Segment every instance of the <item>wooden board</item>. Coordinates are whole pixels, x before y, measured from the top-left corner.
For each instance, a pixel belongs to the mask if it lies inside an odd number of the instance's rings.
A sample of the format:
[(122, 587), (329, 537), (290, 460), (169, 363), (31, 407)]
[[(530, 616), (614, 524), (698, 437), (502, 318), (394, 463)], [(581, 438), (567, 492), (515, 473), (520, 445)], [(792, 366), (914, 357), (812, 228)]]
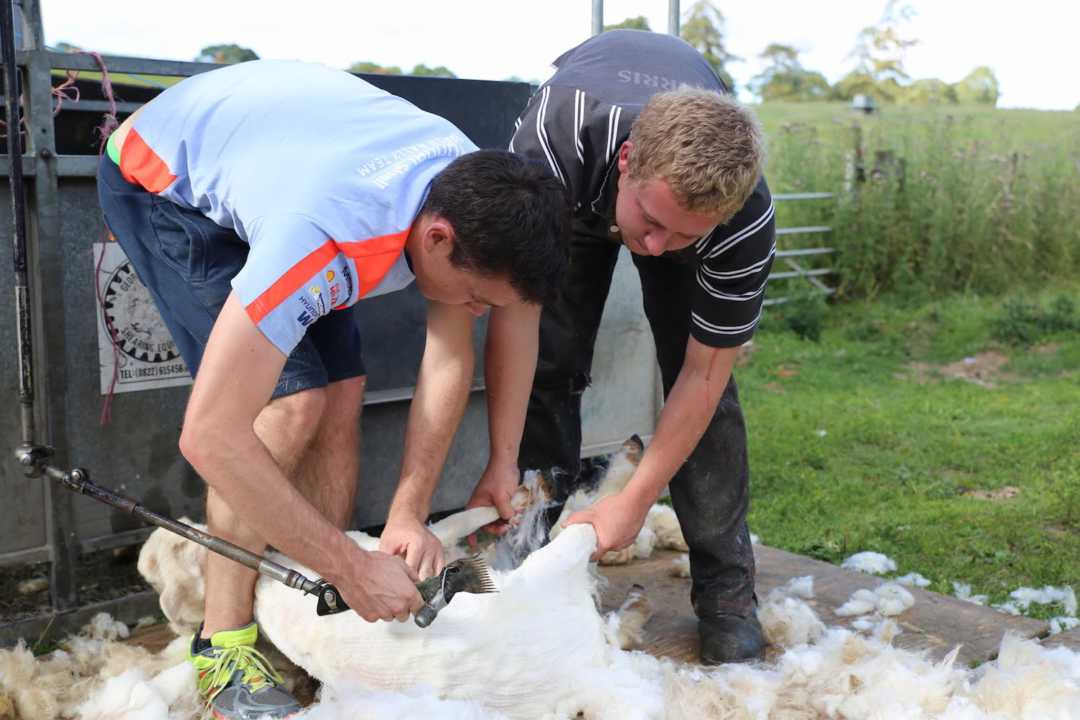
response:
[[(977, 665), (994, 657), (1004, 633), (1008, 630), (1027, 638), (1040, 637), (1048, 631), (1048, 624), (1043, 621), (1014, 616), (954, 598), (909, 587), (915, 598), (915, 606), (895, 619), (903, 631), (894, 642), (900, 648), (927, 651), (930, 657), (938, 660), (960, 644), (959, 661), (965, 665)], [(654, 618), (646, 627), (646, 652), (686, 662), (696, 662), (699, 648), (695, 621), (689, 602), (690, 580), (670, 577), (672, 562), (678, 553), (664, 551), (647, 560), (623, 566), (601, 568), (609, 583), (602, 596), (604, 610), (617, 608), (634, 582), (644, 585), (655, 610)], [(770, 590), (800, 576), (813, 575), (815, 596), (809, 603), (827, 626), (847, 626), (855, 619), (836, 616), (834, 612), (858, 589), (873, 589), (886, 581), (881, 578), (843, 569), (833, 565), (757, 544), (755, 551), (757, 566), (757, 595), (762, 601)]]

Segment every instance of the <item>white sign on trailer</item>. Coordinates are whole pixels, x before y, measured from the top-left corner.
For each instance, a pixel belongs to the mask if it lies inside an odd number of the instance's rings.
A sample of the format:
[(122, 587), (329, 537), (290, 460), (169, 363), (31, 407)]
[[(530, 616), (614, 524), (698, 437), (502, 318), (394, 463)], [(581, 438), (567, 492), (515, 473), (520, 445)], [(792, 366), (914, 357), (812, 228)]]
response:
[(101, 395), (184, 385), (192, 382), (186, 366), (146, 287), (142, 283), (117, 242), (94, 243), (94, 269), (97, 291), (97, 317)]

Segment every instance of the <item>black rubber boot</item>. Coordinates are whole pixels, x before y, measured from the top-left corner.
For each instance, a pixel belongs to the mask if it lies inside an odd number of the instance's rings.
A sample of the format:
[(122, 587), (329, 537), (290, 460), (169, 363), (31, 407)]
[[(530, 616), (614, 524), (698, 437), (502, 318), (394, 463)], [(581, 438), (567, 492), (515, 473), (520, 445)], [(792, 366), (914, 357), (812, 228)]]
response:
[(707, 618), (699, 619), (699, 635), (701, 642), (700, 658), (703, 665), (747, 662), (763, 659), (766, 643), (762, 628), (757, 618), (756, 611), (752, 610), (748, 616), (744, 617), (733, 614), (722, 614)]

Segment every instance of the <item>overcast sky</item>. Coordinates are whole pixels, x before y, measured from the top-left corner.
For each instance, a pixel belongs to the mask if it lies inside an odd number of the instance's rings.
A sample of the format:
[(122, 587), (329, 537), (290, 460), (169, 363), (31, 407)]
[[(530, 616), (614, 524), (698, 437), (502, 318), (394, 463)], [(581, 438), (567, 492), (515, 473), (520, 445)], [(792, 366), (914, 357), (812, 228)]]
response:
[[(263, 58), (303, 59), (342, 68), (361, 59), (408, 69), (418, 63), (447, 66), (460, 77), (501, 80), (513, 75), (530, 80), (544, 80), (550, 73), (550, 60), (590, 35), (592, 0), (190, 0), (168, 4), (142, 0), (107, 0), (105, 4), (70, 0), (42, 0), (47, 44), (65, 41), (102, 53), (189, 60), (204, 46), (231, 42), (252, 48)], [(978, 65), (988, 65), (996, 72), (1002, 91), (1000, 106), (1069, 110), (1080, 104), (1080, 63), (1075, 37), (1080, 24), (1080, 0), (1026, 0), (1022, 2), (985, 2), (981, 0), (912, 0), (916, 14), (907, 27), (908, 35), (921, 41), (906, 57), (911, 77), (935, 77), (954, 83)], [(822, 72), (832, 83), (853, 68), (849, 55), (859, 30), (879, 20), (885, 0), (745, 0), (737, 2), (716, 1), (725, 16), (728, 50), (746, 60), (728, 68), (741, 87), (761, 69), (757, 56), (772, 41), (792, 45), (802, 51), (803, 66)], [(654, 30), (666, 30), (668, 0), (605, 0), (605, 24), (644, 14)], [(684, 11), (693, 0), (681, 0)]]

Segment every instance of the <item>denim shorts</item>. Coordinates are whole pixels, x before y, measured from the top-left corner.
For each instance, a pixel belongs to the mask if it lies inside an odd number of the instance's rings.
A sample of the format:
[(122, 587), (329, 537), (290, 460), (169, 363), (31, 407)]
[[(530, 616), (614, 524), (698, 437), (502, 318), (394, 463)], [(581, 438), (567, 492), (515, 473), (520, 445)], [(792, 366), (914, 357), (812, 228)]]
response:
[[(147, 287), (193, 378), (196, 374), (213, 325), (231, 290), (231, 280), (244, 267), (250, 247), (232, 230), (218, 225), (197, 211), (181, 206), (125, 180), (115, 162), (104, 154), (98, 167), (97, 184), (99, 199), (108, 229), (121, 246), (143, 284)], [(277, 398), (365, 374), (358, 326), (352, 308), (331, 312), (308, 327), (304, 337), (288, 357), (272, 397)]]

